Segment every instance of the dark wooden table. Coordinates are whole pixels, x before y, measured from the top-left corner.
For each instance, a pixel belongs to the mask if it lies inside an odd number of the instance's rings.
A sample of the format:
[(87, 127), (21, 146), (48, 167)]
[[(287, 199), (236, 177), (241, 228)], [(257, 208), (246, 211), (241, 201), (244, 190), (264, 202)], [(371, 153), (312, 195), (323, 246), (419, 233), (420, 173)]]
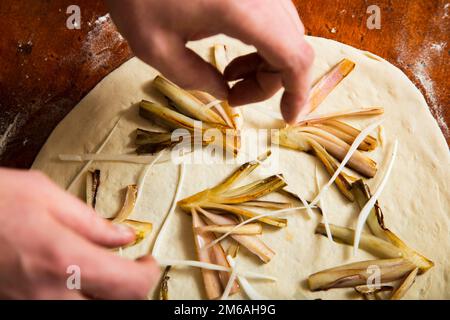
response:
[[(107, 14), (107, 9), (101, 0), (78, 0), (82, 18), (80, 30), (69, 30), (66, 26), (66, 9), (74, 2), (69, 0), (38, 1), (32, 0), (0, 0), (0, 165), (12, 167), (26, 168), (30, 166), (37, 153), (55, 126), (101, 79), (132, 56), (130, 49), (117, 32)], [(380, 55), (401, 68), (420, 89), (425, 96), (433, 114), (438, 121), (450, 144), (450, 133), (447, 126), (450, 122), (450, 112), (448, 105), (450, 94), (448, 75), (450, 71), (448, 39), (450, 32), (450, 1), (438, 0), (376, 0), (372, 1), (356, 0), (296, 0), (295, 3), (307, 29), (308, 34), (334, 39)], [(366, 23), (368, 18), (367, 7), (374, 4), (381, 8), (381, 29), (368, 30)]]

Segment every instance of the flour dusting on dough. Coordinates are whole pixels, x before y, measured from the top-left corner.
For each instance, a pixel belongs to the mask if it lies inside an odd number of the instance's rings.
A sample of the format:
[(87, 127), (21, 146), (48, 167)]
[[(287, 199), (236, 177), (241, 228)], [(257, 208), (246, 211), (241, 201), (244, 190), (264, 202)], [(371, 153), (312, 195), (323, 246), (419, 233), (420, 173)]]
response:
[[(431, 79), (427, 72), (427, 71), (434, 62), (437, 55), (442, 55), (447, 47), (447, 42), (443, 41), (436, 43), (431, 43), (428, 47), (423, 47), (418, 50), (419, 54), (416, 59), (417, 62), (412, 66), (412, 71), (425, 92), (424, 93), (429, 103), (429, 107), (432, 113), (443, 133), (446, 137), (450, 136), (450, 130), (444, 116), (444, 111), (445, 106), (441, 105), (436, 95), (436, 86), (433, 79)], [(401, 64), (405, 65), (404, 55), (409, 51), (404, 42), (399, 42), (396, 47), (397, 55), (397, 62)], [(448, 4), (445, 7), (446, 13), (448, 10)], [(424, 43), (428, 43), (429, 41), (425, 39)], [(406, 38), (407, 34), (402, 35)]]
[(416, 77), (420, 83), (426, 91), (426, 94), (429, 99), (431, 103), (430, 107), (432, 110), (432, 112), (437, 121), (445, 136), (448, 136), (450, 132), (448, 126), (444, 117), (443, 109), (440, 105), (438, 100), (435, 94), (434, 82), (429, 76), (426, 71), (424, 62), (418, 60), (413, 67), (413, 71)]

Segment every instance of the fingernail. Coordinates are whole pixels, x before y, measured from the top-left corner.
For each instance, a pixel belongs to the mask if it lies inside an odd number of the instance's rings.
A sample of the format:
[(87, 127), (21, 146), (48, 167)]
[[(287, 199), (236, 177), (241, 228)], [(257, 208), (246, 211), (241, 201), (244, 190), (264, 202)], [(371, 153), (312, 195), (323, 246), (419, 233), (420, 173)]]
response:
[(134, 231), (130, 228), (124, 225), (119, 224), (115, 224), (114, 227), (119, 234), (125, 237), (130, 237), (135, 235)]

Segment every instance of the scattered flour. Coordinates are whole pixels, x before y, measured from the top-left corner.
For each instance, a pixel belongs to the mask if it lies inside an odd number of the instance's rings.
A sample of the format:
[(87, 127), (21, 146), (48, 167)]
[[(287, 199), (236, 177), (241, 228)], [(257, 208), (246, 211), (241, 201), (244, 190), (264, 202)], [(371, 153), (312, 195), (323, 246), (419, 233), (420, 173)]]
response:
[[(445, 119), (443, 109), (444, 111), (445, 106), (441, 105), (436, 95), (436, 87), (433, 79), (431, 79), (427, 72), (428, 67), (432, 65), (436, 61), (435, 57), (443, 54), (447, 46), (447, 42), (444, 41), (436, 43), (431, 43), (431, 45), (419, 49), (420, 54), (415, 58), (417, 62), (412, 65), (411, 70), (414, 74), (417, 80), (425, 91), (424, 94), (428, 100), (430, 109), (445, 137), (450, 137), (450, 129)], [(403, 41), (398, 43), (396, 48), (397, 52), (397, 62), (402, 65), (406, 65), (406, 60), (404, 57), (405, 53), (409, 52), (409, 47), (408, 49)], [(450, 8), (450, 3), (445, 6), (446, 14)], [(424, 43), (429, 43), (426, 38)], [(406, 39), (407, 35), (405, 33), (404, 38)]]
[(95, 22), (96, 25), (102, 24), (103, 23), (107, 21), (108, 21), (108, 20), (110, 17), (109, 13), (105, 15), (98, 18)]
[[(112, 53), (111, 50), (116, 44), (121, 42), (124, 40), (120, 33), (112, 28), (114, 28), (112, 23), (107, 23), (111, 21), (109, 13), (105, 15), (100, 17), (94, 22), (94, 28), (90, 30), (83, 45), (82, 50), (93, 54), (93, 58), (89, 61), (90, 65), (90, 69), (94, 70), (99, 68), (106, 64), (110, 59)], [(111, 32), (107, 32), (103, 29), (110, 29)]]
[(447, 136), (450, 134), (450, 130), (446, 122), (443, 111), (443, 108), (440, 106), (435, 94), (434, 83), (427, 73), (424, 62), (418, 61), (413, 65), (413, 71), (416, 77), (425, 90), (426, 94), (429, 99), (431, 103), (430, 108), (431, 108), (436, 119), (445, 136)]
[(8, 143), (8, 140), (12, 134), (13, 134), (17, 127), (18, 121), (20, 114), (17, 114), (12, 123), (8, 126), (4, 132), (0, 137), (0, 155), (2, 155), (5, 150)]
[(437, 51), (437, 53), (441, 53), (445, 48), (446, 47), (446, 43), (445, 42), (441, 42), (439, 43), (435, 43), (431, 44), (430, 50), (431, 49), (435, 51)]

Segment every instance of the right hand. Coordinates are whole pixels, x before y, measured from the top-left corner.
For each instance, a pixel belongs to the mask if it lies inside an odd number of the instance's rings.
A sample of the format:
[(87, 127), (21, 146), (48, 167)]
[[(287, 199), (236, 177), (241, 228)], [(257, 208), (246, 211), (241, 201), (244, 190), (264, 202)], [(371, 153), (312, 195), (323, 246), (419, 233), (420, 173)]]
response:
[[(185, 89), (199, 89), (207, 91), (220, 99), (227, 98), (231, 105), (236, 106), (267, 100), (284, 86), (284, 91), (281, 103), (281, 112), (287, 123), (295, 123), (298, 117), (311, 111), (305, 106), (310, 86), (310, 72), (314, 56), (313, 48), (305, 41), (303, 25), (291, 0), (192, 0), (187, 1), (173, 0), (107, 0), (113, 19), (137, 56), (160, 71), (164, 75)], [(226, 68), (224, 77), (196, 54), (185, 46), (188, 41), (201, 39), (222, 33), (256, 47), (257, 52), (236, 58)], [(239, 80), (228, 93), (227, 81)]]
[[(88, 298), (111, 299), (145, 299), (150, 290), (159, 279), (160, 269), (151, 257), (146, 257), (133, 261), (119, 257), (106, 249), (126, 245), (134, 240), (134, 233), (129, 228), (114, 225), (96, 215), (94, 211), (78, 199), (64, 192), (40, 172), (0, 169), (0, 298), (15, 299), (84, 299)], [(72, 265), (78, 266), (81, 272), (81, 290), (68, 290), (66, 283), (69, 276), (66, 269)]]

